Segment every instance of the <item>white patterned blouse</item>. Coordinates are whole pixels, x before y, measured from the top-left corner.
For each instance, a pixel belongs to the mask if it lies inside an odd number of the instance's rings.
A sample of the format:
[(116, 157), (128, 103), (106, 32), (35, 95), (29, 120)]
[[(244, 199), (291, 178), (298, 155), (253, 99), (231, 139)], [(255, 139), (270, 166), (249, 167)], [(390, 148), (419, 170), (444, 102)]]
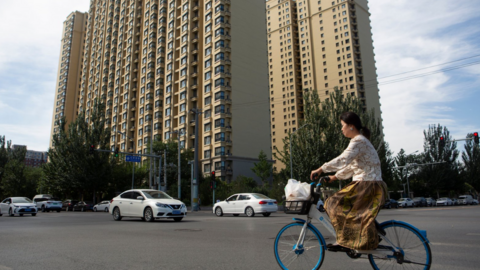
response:
[(362, 135), (356, 135), (350, 142), (347, 148), (340, 156), (322, 165), (323, 172), (336, 172), (335, 176), (340, 180), (344, 180), (353, 177), (353, 181), (382, 181), (381, 168), (380, 160), (374, 147), (368, 139)]

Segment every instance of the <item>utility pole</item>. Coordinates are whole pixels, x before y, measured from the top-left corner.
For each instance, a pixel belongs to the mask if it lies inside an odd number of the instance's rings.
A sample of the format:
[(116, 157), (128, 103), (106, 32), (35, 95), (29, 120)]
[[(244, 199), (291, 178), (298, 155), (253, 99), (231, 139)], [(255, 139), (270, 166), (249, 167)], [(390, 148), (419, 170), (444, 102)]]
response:
[(172, 134), (177, 134), (178, 144), (178, 199), (181, 199), (181, 152), (180, 137), (182, 133), (180, 129), (179, 130), (173, 131)]
[(164, 192), (167, 192), (167, 153), (165, 148), (164, 150), (164, 184), (165, 182), (164, 188)]
[[(150, 157), (150, 167), (149, 180), (149, 184), (150, 190), (152, 187), (152, 179), (155, 175), (154, 163), (155, 161), (153, 157)], [(150, 126), (149, 131), (151, 135), (150, 138), (150, 154), (154, 155), (153, 154), (153, 138), (152, 121), (150, 121)]]
[(197, 108), (194, 108), (189, 111), (194, 113), (195, 115), (195, 137), (194, 148), (195, 146), (194, 155), (194, 181), (193, 179), (194, 191), (193, 200), (194, 202), (193, 207), (194, 205), (193, 211), (198, 211), (198, 196), (199, 174), (199, 167), (198, 162), (199, 164), (198, 157), (199, 153), (198, 152), (198, 143), (199, 139), (198, 132), (198, 116), (203, 112)]

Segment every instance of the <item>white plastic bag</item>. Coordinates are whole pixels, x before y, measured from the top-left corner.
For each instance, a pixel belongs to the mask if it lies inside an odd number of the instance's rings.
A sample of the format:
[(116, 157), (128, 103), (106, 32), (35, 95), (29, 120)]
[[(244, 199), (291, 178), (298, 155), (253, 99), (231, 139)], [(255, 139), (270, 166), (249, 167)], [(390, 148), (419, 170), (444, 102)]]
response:
[(298, 181), (294, 179), (289, 179), (287, 184), (285, 188), (285, 191), (286, 201), (298, 201), (309, 200), (311, 196), (310, 191), (310, 185), (307, 183), (303, 183)]

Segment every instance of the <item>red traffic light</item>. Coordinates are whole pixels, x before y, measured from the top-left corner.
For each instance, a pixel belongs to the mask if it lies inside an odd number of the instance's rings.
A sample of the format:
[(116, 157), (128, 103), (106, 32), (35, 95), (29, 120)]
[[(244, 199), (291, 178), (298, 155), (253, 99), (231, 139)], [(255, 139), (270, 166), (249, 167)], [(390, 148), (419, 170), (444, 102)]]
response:
[(214, 178), (215, 178), (215, 171), (212, 171), (211, 173), (211, 177)]
[(474, 138), (474, 142), (477, 144), (479, 144), (479, 141), (478, 132), (474, 132), (473, 134)]
[(439, 146), (443, 148), (445, 145), (445, 139), (442, 135), (439, 139)]

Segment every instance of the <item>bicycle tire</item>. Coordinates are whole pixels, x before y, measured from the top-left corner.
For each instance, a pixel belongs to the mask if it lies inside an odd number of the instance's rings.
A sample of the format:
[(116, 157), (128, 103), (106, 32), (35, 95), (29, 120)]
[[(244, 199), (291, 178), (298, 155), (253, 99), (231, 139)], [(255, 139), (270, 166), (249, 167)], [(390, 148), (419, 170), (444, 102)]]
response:
[[(369, 253), (368, 257), (371, 265), (375, 270), (386, 269), (413, 269), (426, 270), (430, 269), (432, 262), (432, 255), (430, 247), (427, 240), (420, 234), (418, 230), (409, 224), (393, 221), (381, 224), (382, 229), (386, 231), (386, 237), (402, 251), (404, 261), (401, 264), (397, 262), (397, 256), (393, 255), (390, 259), (379, 258)], [(381, 243), (386, 246), (385, 240)]]
[(320, 268), (323, 262), (325, 255), (325, 241), (320, 233), (313, 226), (308, 225), (304, 243), (304, 250), (295, 252), (295, 247), (304, 224), (303, 222), (295, 222), (286, 225), (280, 230), (275, 239), (274, 248), (274, 252), (276, 260), (280, 267), (285, 270), (303, 269), (311, 269), (315, 270)]

